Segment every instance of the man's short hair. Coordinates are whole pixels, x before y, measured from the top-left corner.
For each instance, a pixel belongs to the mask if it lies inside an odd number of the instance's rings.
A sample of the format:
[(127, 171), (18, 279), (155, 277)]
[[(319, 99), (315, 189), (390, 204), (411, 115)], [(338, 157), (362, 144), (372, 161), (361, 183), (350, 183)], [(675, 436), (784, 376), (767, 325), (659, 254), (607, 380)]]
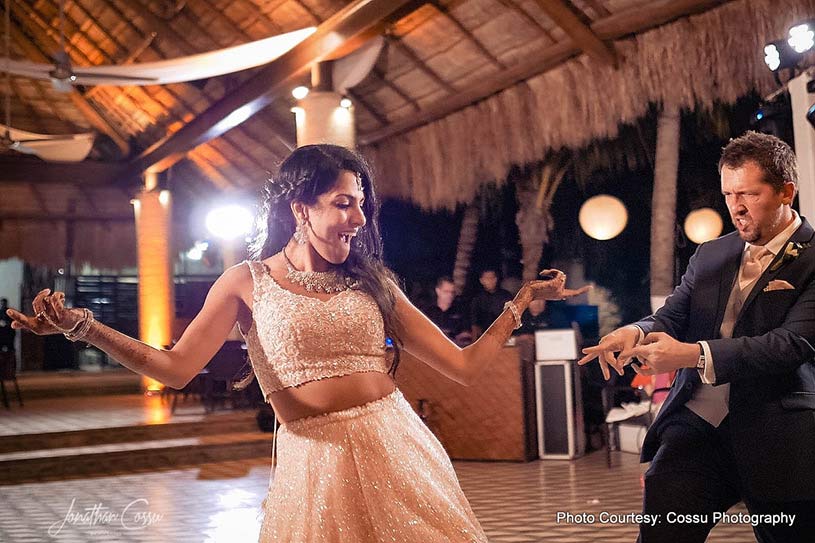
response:
[(495, 268), (491, 268), (487, 267), (489, 268), (484, 268), (480, 270), (478, 277), (481, 278), (487, 273), (491, 273), (495, 274), (496, 278), (500, 276)]
[(753, 131), (749, 131), (739, 137), (731, 140), (723, 149), (718, 168), (720, 175), (724, 166), (733, 169), (742, 167), (746, 162), (751, 161), (758, 165), (764, 173), (764, 182), (774, 187), (779, 192), (787, 181), (794, 183), (797, 190), (798, 184), (797, 161), (793, 150), (787, 143), (775, 136)]
[(446, 276), (442, 276), (437, 279), (435, 287), (437, 288), (441, 287), (444, 283), (447, 283), (454, 284), (454, 283), (451, 277), (444, 275)]

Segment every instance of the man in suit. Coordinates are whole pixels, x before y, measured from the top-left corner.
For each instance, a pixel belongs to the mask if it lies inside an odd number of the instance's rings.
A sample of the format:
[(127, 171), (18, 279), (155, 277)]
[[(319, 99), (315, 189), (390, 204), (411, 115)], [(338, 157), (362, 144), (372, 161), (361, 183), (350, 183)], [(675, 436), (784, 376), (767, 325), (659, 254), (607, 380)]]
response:
[[(656, 314), (606, 335), (597, 346), (585, 349), (581, 365), (597, 357), (607, 379), (610, 366), (619, 372), (635, 357), (643, 366), (634, 365), (636, 372), (647, 375), (679, 370), (671, 391), (645, 439), (641, 461), (652, 462), (645, 474), (644, 513), (661, 515), (656, 526), (640, 526), (640, 542), (702, 543), (716, 522), (749, 521), (759, 542), (815, 542), (815, 251), (812, 226), (791, 208), (798, 187), (795, 155), (789, 145), (770, 135), (749, 132), (725, 146), (719, 164), (722, 191), (736, 231), (699, 246), (678, 286)], [(752, 517), (738, 519), (724, 518), (720, 515), (742, 500)]]

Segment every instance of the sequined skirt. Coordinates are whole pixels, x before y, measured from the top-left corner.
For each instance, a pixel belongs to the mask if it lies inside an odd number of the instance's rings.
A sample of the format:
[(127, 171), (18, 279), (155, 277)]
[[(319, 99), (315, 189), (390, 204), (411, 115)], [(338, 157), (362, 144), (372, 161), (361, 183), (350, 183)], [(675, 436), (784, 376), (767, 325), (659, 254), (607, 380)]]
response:
[(296, 420), (281, 426), (278, 435), (278, 460), (264, 507), (264, 516), (260, 537), (260, 542), (293, 543), (329, 542), (346, 543), (402, 542), (407, 543), (458, 543), (487, 542), (486, 537), (461, 489), (449, 458), (440, 444), (398, 390), (384, 398), (342, 411)]

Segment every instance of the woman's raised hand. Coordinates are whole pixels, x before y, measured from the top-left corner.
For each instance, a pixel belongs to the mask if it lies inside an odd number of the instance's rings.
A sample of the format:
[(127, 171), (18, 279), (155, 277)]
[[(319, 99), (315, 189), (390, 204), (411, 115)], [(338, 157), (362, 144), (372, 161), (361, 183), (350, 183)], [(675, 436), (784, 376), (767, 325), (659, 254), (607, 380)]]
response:
[(83, 318), (83, 311), (75, 309), (65, 309), (64, 304), (65, 296), (63, 292), (56, 291), (52, 295), (50, 289), (44, 289), (37, 294), (32, 303), (34, 315), (28, 316), (16, 310), (8, 309), (7, 314), (12, 320), (11, 328), (30, 331), (38, 335), (46, 335), (62, 333), (72, 330)]
[(560, 270), (554, 269), (545, 269), (538, 274), (546, 279), (530, 281), (523, 286), (529, 288), (532, 295), (532, 299), (561, 300), (579, 295), (584, 293), (591, 289), (592, 285), (587, 285), (577, 289), (566, 288), (566, 274)]

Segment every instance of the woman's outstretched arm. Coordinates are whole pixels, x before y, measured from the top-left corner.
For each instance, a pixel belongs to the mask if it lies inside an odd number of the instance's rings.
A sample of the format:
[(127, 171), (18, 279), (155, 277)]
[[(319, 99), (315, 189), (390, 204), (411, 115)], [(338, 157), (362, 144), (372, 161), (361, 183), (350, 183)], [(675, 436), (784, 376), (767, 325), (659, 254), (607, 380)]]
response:
[[(470, 385), (475, 379), (497, 355), (510, 336), (516, 325), (516, 320), (511, 310), (505, 309), (483, 334), (471, 345), (461, 348), (451, 341), (436, 325), (411, 303), (401, 290), (396, 288), (396, 309), (398, 333), (405, 351), (413, 355), (446, 376), (464, 385)], [(541, 275), (554, 275), (554, 279), (526, 282), (513, 300), (519, 315), (524, 312), (532, 299), (539, 298), (558, 300), (578, 295), (589, 290), (588, 286), (575, 290), (565, 288), (565, 275), (557, 270), (544, 270)]]
[[(157, 380), (168, 386), (178, 389), (183, 388), (211, 359), (222, 345), (237, 321), (243, 303), (240, 296), (240, 285), (252, 284), (247, 265), (238, 265), (227, 270), (212, 286), (202, 309), (185, 331), (177, 343), (170, 349), (158, 349), (119, 332), (97, 321), (93, 322), (82, 341), (89, 343), (102, 350), (130, 370)], [(33, 301), (34, 316), (29, 316), (14, 310), (9, 310), (8, 315), (13, 319), (12, 327), (43, 335), (55, 334), (67, 329), (71, 329), (83, 319), (83, 310), (64, 308), (64, 294), (46, 289), (40, 292)]]

